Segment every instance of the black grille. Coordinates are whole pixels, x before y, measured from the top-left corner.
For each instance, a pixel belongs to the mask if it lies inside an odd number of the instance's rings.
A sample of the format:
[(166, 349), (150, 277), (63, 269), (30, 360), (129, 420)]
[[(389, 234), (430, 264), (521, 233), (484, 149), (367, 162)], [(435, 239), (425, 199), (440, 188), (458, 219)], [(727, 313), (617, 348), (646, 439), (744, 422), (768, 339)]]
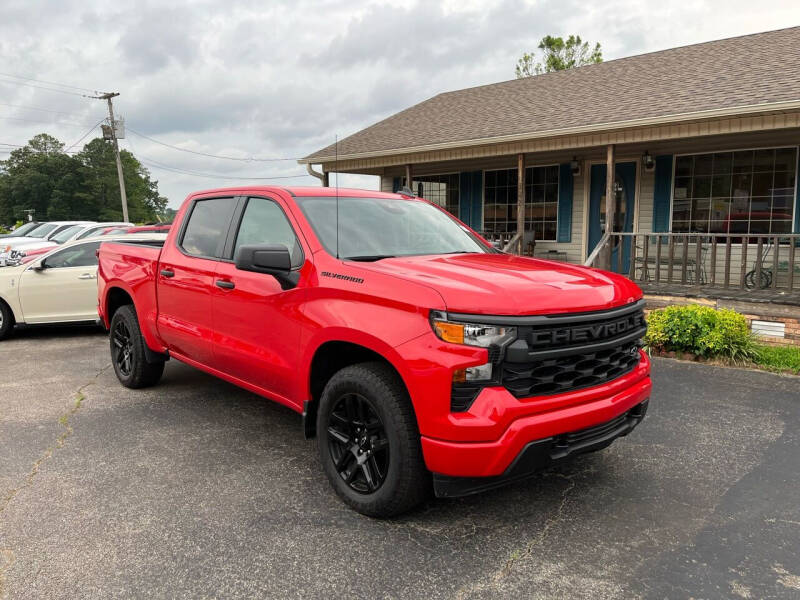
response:
[[(483, 387), (502, 385), (517, 398), (564, 393), (607, 383), (634, 370), (640, 359), (639, 351), (646, 328), (644, 317), (644, 300), (636, 303), (606, 311), (571, 315), (516, 317), (490, 317), (494, 323), (517, 327), (517, 339), (503, 348), (493, 347), (489, 349), (489, 359), (493, 364), (493, 380), (486, 382), (471, 382), (452, 385), (451, 411), (467, 411)], [(465, 322), (470, 317), (463, 314)]]
[(551, 359), (537, 360), (526, 363), (515, 363), (503, 362), (502, 367), (502, 383), (515, 397), (523, 397), (554, 394), (586, 388), (608, 382), (632, 371), (639, 362), (639, 343), (630, 343), (594, 352), (585, 352)]

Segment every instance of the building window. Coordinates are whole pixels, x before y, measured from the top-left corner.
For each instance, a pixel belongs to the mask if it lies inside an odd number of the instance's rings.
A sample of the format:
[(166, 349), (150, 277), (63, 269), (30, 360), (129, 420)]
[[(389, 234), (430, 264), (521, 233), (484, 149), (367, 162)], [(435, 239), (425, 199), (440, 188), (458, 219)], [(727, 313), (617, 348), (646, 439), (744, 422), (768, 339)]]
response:
[(797, 147), (762, 149), (678, 156), (676, 160), (673, 191), (672, 232), (779, 234), (791, 233), (796, 184)]
[[(557, 241), (557, 225), (559, 186), (559, 169), (558, 165), (539, 167), (528, 167), (525, 171), (525, 231), (533, 231), (535, 240)], [(507, 170), (486, 171), (485, 176), (484, 201), (484, 229), (488, 232), (516, 232), (517, 224), (517, 200), (518, 180), (516, 168)]]
[(447, 174), (445, 175), (437, 175), (412, 177), (413, 185), (412, 189), (416, 195), (421, 197), (443, 208), (458, 218), (459, 214), (459, 174)]

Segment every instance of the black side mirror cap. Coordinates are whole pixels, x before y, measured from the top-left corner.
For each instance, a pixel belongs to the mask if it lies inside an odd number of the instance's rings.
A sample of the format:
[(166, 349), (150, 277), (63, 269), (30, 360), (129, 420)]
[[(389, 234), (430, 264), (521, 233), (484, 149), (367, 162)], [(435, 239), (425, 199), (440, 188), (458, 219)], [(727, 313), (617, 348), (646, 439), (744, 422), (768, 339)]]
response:
[(248, 271), (273, 275), (278, 281), (284, 290), (294, 288), (299, 281), (299, 273), (292, 270), (290, 250), (283, 244), (270, 244), (268, 245), (243, 245), (238, 249), (235, 259), (235, 265), (238, 270)]
[(235, 261), (236, 268), (241, 270), (272, 274), (281, 273), (288, 273), (291, 269), (291, 257), (288, 249), (285, 245), (277, 244), (272, 245), (244, 245), (239, 248)]

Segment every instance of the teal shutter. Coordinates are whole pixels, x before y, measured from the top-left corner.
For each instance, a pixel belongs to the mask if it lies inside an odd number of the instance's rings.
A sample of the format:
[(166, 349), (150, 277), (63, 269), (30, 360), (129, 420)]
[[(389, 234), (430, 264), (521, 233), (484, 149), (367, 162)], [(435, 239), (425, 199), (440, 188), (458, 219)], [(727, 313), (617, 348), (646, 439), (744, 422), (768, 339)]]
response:
[(393, 178), (393, 188), (392, 188), (394, 193), (398, 192), (402, 186), (402, 178), (398, 177), (394, 177), (396, 178)]
[(655, 157), (654, 189), (653, 198), (653, 232), (668, 232), (670, 225), (670, 210), (672, 179), (672, 173), (673, 155), (661, 155)]
[[(796, 170), (795, 173), (796, 182), (795, 203), (795, 212), (794, 229), (794, 233), (800, 233), (800, 175), (799, 177), (800, 171)], [(800, 169), (800, 159), (798, 165), (798, 169)]]
[(570, 163), (562, 163), (559, 167), (559, 184), (558, 207), (558, 223), (557, 242), (571, 242), (572, 217), (573, 197), (573, 175)]
[(463, 172), (459, 174), (459, 219), (475, 230), (480, 232), (482, 228), (482, 218), (483, 208), (482, 204), (483, 182), (483, 175), (482, 171), (475, 171), (473, 172)]

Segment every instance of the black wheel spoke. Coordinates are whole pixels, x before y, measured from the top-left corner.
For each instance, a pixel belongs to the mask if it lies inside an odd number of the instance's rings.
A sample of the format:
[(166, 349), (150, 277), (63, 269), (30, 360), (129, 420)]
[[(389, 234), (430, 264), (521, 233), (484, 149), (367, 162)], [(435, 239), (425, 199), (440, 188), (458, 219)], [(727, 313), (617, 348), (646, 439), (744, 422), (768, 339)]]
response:
[(375, 480), (371, 471), (371, 467), (368, 460), (361, 464), (361, 469), (367, 486), (370, 491), (374, 491), (377, 487)]
[(389, 460), (389, 443), (384, 426), (372, 401), (358, 393), (344, 393), (334, 404), (329, 414), (327, 430), (329, 454), (336, 471), (342, 479), (353, 491), (363, 494), (370, 494), (379, 489), (384, 482), (388, 472)]
[(329, 426), (328, 433), (342, 444), (346, 445), (350, 445), (350, 437), (334, 428), (333, 426)]

